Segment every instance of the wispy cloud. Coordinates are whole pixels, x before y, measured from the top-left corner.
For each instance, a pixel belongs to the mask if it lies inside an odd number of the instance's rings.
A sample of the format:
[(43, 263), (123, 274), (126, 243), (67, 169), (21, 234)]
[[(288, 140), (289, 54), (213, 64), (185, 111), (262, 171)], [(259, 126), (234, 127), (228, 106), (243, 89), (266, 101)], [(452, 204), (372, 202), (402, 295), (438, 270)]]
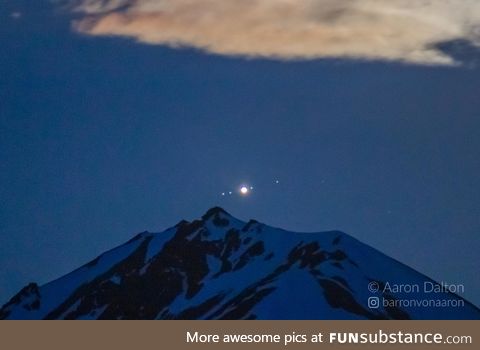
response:
[(176, 47), (193, 47), (217, 54), (284, 59), (347, 58), (391, 60), (425, 64), (455, 64), (454, 59), (437, 48), (436, 44), (453, 40), (466, 40), (475, 45), (480, 45), (480, 1), (476, 0), (75, 0), (74, 10), (82, 16), (72, 24), (76, 30), (85, 34), (101, 36), (109, 35), (131, 37), (141, 42)]

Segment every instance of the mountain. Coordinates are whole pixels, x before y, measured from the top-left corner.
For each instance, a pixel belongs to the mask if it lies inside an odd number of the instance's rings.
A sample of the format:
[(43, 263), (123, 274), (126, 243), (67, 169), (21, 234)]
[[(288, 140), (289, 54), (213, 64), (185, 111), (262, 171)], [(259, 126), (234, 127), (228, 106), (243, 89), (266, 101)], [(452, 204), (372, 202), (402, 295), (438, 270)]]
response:
[[(480, 319), (480, 310), (457, 295), (446, 291), (444, 287), (412, 269), (341, 232), (297, 233), (270, 227), (252, 220), (247, 223), (236, 219), (220, 208), (212, 208), (201, 219), (191, 222), (183, 221), (161, 233), (142, 232), (124, 244), (105, 253), (69, 274), (42, 286), (32, 283), (26, 286), (0, 309), (0, 319)], [(443, 289), (435, 293), (423, 290), (425, 286)], [(372, 298), (379, 297), (377, 305)]]

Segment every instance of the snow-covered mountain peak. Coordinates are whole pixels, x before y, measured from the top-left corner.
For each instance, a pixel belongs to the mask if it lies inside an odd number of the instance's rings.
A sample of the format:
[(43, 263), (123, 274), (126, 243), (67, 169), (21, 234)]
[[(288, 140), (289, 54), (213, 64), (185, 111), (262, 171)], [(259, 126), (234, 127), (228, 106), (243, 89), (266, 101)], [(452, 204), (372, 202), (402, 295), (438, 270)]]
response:
[[(380, 291), (373, 293), (369, 288), (371, 282), (380, 287), (386, 284), (411, 284), (436, 283), (423, 275), (342, 232), (298, 233), (271, 227), (253, 220), (246, 222), (237, 219), (221, 208), (217, 207), (208, 210), (201, 218), (191, 222), (183, 221), (160, 233), (143, 232), (122, 245), (104, 253), (92, 261), (65, 276), (41, 286), (29, 284), (0, 309), (0, 319), (290, 319), (480, 319), (480, 310), (457, 295), (450, 293), (431, 295), (421, 291), (407, 294)], [(396, 302), (407, 298), (414, 300), (431, 300), (449, 304), (441, 307), (422, 307), (398, 305)], [(368, 301), (373, 296), (393, 303), (372, 308)]]

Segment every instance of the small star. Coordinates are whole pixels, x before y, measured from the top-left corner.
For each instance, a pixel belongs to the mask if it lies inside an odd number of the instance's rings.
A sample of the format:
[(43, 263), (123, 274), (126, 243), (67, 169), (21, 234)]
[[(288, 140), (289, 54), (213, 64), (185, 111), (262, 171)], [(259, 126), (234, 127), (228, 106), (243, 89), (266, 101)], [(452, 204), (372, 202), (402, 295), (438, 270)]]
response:
[(23, 15), (21, 14), (23, 13), (19, 12), (15, 11), (17, 12), (12, 12), (10, 15), (11, 18), (14, 19), (18, 19)]

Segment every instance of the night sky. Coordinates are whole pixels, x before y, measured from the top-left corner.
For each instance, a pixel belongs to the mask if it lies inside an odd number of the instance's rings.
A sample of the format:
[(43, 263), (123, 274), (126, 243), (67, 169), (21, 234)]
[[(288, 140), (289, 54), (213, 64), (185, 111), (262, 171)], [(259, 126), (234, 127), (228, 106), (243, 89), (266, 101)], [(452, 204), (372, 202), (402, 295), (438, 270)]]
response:
[[(66, 273), (142, 231), (160, 232), (181, 220), (198, 218), (210, 207), (219, 205), (241, 220), (253, 218), (270, 225), (294, 231), (342, 230), (438, 281), (465, 284), (466, 298), (480, 305), (480, 114), (480, 71), (478, 50), (465, 42), (447, 43), (441, 47), (463, 64), (457, 66), (360, 59), (330, 59), (286, 60), (225, 55), (194, 49), (142, 44), (128, 38), (81, 34), (70, 27), (73, 14), (46, 1), (1, 1), (0, 5), (0, 305), (30, 281), (44, 283)], [(235, 191), (243, 183), (255, 188), (249, 196), (221, 196), (222, 192)]]

